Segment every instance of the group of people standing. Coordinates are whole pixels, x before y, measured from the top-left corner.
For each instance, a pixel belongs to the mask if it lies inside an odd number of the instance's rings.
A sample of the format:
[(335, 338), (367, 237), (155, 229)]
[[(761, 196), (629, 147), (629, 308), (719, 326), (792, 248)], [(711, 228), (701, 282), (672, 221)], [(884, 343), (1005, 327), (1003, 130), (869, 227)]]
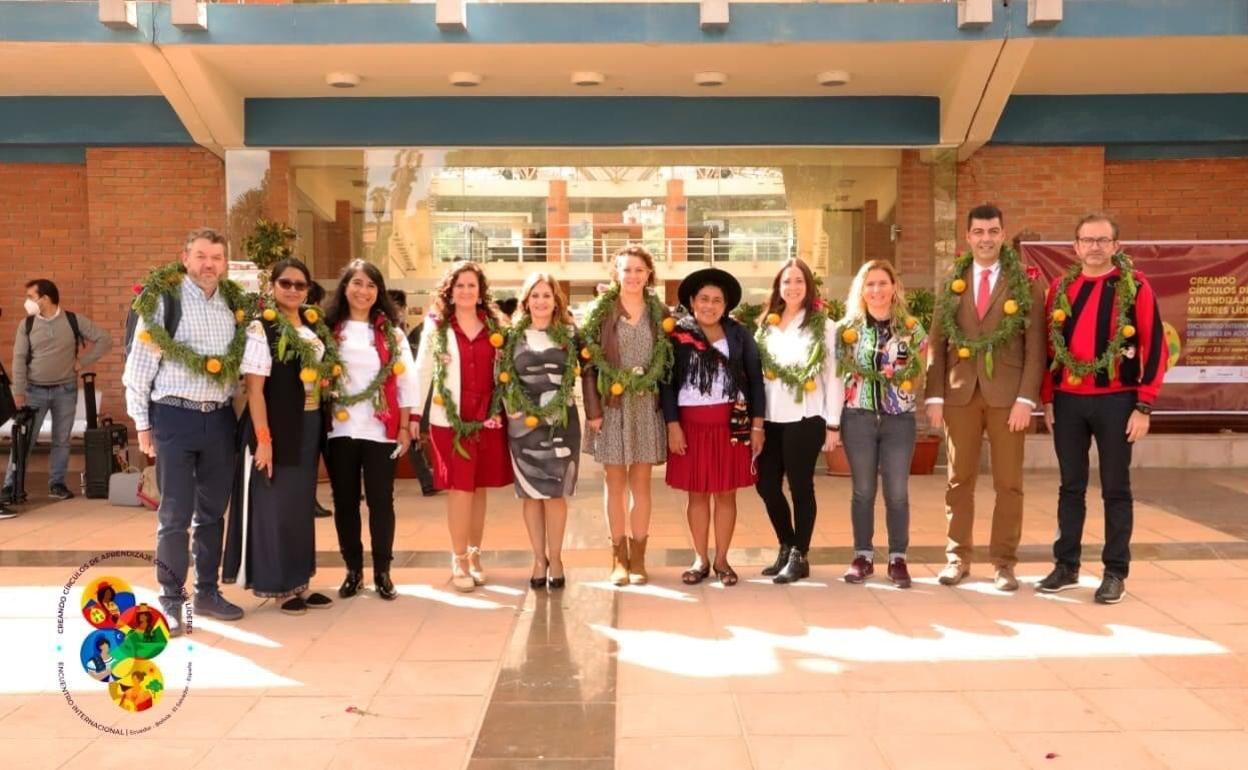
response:
[[(973, 494), (983, 433), (988, 434), (996, 499), (989, 550), (997, 589), (1012, 591), (1021, 529), (1023, 434), (1041, 405), (1057, 446), (1062, 473), (1054, 570), (1036, 588), (1052, 592), (1077, 586), (1090, 440), (1098, 441), (1107, 520), (1104, 579), (1096, 600), (1119, 601), (1127, 574), (1132, 510), (1128, 469), (1132, 443), (1143, 437), (1165, 368), (1160, 318), (1151, 288), (1118, 247), (1116, 224), (1103, 215), (1088, 216), (1076, 226), (1077, 264), (1047, 290), (1004, 242), (1003, 214), (983, 205), (968, 214), (968, 245), (943, 286), (930, 331), (908, 311), (899, 274), (887, 260), (869, 260), (854, 275), (842, 319), (831, 318), (809, 267), (798, 258), (782, 264), (755, 332), (730, 316), (743, 294), (736, 277), (716, 268), (696, 270), (681, 282), (677, 296), (688, 313), (677, 321), (657, 295), (654, 259), (641, 245), (624, 247), (611, 261), (609, 284), (591, 304), (578, 329), (556, 276), (536, 271), (523, 283), (513, 317), (501, 317), (479, 264), (458, 262), (445, 271), (420, 332), (415, 357), (379, 269), (360, 259), (348, 264), (324, 310), (307, 303), (311, 274), (298, 259), (282, 260), (269, 274), (272, 290), (253, 305), (225, 275), (224, 238), (210, 229), (190, 233), (181, 262), (148, 276), (135, 303), (140, 319), (124, 373), (128, 405), (143, 452), (156, 458), (162, 495), (157, 538), (158, 575), (172, 632), (180, 633), (190, 525), (194, 519), (195, 610), (212, 618), (237, 619), (243, 612), (218, 591), (227, 504), (232, 506), (223, 574), (294, 614), (331, 605), (334, 599), (310, 589), (316, 570), (313, 516), (318, 463), (323, 455), (333, 489), (335, 527), (347, 572), (337, 596), (349, 599), (365, 586), (360, 495), (367, 501), (374, 588), (384, 600), (398, 596), (392, 578), (395, 462), (428, 431), (434, 488), (446, 491), (451, 585), (466, 592), (488, 582), (481, 560), (488, 488), (514, 486), (533, 546), (532, 587), (563, 588), (562, 541), (584, 454), (604, 466), (604, 511), (612, 549), (611, 584), (645, 584), (653, 466), (666, 463), (666, 484), (684, 492), (695, 561), (680, 579), (691, 586), (711, 577), (728, 587), (740, 579), (728, 560), (741, 488), (755, 486), (775, 531), (778, 555), (762, 573), (783, 584), (810, 576), (809, 552), (817, 511), (813, 469), (820, 454), (843, 444), (852, 472), (853, 559), (842, 577), (858, 584), (875, 574), (874, 503), (882, 479), (887, 531), (887, 579), (900, 588), (910, 587), (908, 479), (916, 432), (917, 395), (925, 390), (929, 424), (945, 427), (948, 444), (948, 561), (938, 580), (952, 586), (968, 576), (972, 561)], [(246, 409), (237, 420), (230, 399), (241, 374), (247, 385)]]

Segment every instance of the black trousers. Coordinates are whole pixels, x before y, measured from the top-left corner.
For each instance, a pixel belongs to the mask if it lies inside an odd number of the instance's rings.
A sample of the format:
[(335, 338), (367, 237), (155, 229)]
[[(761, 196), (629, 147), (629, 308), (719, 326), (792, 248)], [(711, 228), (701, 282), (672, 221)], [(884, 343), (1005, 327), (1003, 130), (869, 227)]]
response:
[[(765, 435), (764, 448), (757, 461), (758, 475), (756, 489), (764, 503), (779, 543), (796, 548), (804, 553), (809, 550), (817, 513), (813, 478), (815, 465), (825, 440), (826, 423), (822, 417), (810, 417), (797, 422), (787, 423), (764, 422)], [(783, 482), (786, 477), (793, 500), (791, 509), (783, 490)]]
[(1105, 518), (1105, 543), (1102, 555), (1105, 573), (1126, 578), (1129, 572), (1130, 542), (1133, 525), (1133, 502), (1129, 472), (1133, 446), (1126, 439), (1126, 427), (1137, 400), (1135, 391), (1086, 396), (1057, 392), (1054, 396), (1054, 442), (1060, 469), (1060, 484), (1058, 504), (1058, 531), (1053, 550), (1055, 561), (1077, 569), (1081, 562), (1081, 540), (1087, 511), (1086, 494), (1089, 478), (1089, 451), (1092, 439), (1096, 441)]
[(339, 437), (329, 440), (327, 456), (334, 503), (334, 520), (342, 556), (349, 570), (363, 571), (362, 525), (360, 505), (361, 477), (369, 512), (369, 525), (374, 574), (388, 572), (392, 560), (395, 531), (394, 490), (395, 460), (390, 459), (396, 444)]

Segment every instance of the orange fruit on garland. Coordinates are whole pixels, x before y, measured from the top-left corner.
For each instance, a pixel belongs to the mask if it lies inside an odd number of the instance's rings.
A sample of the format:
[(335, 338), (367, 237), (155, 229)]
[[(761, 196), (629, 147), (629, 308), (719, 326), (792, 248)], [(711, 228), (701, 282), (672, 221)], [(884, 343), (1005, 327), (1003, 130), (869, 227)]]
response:
[(816, 389), (817, 385), (816, 381), (813, 379), (809, 379), (805, 381), (803, 387), (806, 392), (812, 392)]
[(781, 316), (776, 313), (769, 313), (766, 319), (768, 324), (773, 325), (778, 325), (781, 321)]
[(271, 308), (267, 308), (263, 310), (262, 315), (263, 319), (267, 321), (272, 321), (276, 319), (277, 315), (276, 311)]
[(1011, 299), (1005, 302), (1003, 306), (1004, 312), (1008, 315), (1015, 315), (1019, 310), (1019, 305), (1015, 300)]
[(590, 348), (587, 346), (581, 349), (580, 354), (583, 360), (588, 360), (591, 358), (591, 353)]
[(509, 373), (505, 371), (499, 373), (498, 380), (501, 383), (505, 384), (509, 382), (511, 378)]
[(505, 341), (503, 336), (501, 333), (495, 332), (490, 335), (489, 340), (490, 344), (495, 348), (501, 348)]
[(899, 389), (903, 392), (910, 393), (913, 389), (913, 384), (911, 380), (903, 380), (899, 385)]
[(664, 332), (670, 334), (675, 329), (676, 323), (675, 319), (668, 317), (662, 320), (661, 328)]
[(349, 412), (345, 409), (340, 409), (335, 413), (335, 417), (338, 421), (343, 422), (347, 421), (349, 418)]
[(960, 294), (964, 293), (967, 287), (965, 280), (959, 278), (953, 280), (950, 285), (950, 290), (956, 294)]
[(765, 373), (765, 378), (768, 380), (774, 380), (777, 378), (777, 374), (771, 370), (767, 370)]
[(315, 309), (309, 308), (304, 313), (305, 320), (309, 323), (315, 324), (319, 319), (319, 313)]
[(1136, 332), (1136, 330), (1134, 326), (1128, 324), (1123, 326), (1122, 330), (1122, 334), (1124, 338), (1130, 338), (1134, 336)]
[(1068, 384), (1073, 387), (1077, 387), (1082, 384), (1083, 378), (1080, 376), (1072, 373), (1068, 375), (1067, 380)]
[(912, 316), (908, 316), (905, 321), (905, 328), (909, 330), (913, 330), (917, 325), (918, 322), (916, 318)]
[(623, 394), (625, 389), (623, 383), (616, 382), (611, 385), (610, 389), (610, 393), (613, 395), (618, 396)]
[(1067, 316), (1064, 310), (1058, 308), (1053, 311), (1052, 316), (1053, 321), (1060, 323), (1064, 322), (1066, 320)]
[(967, 347), (962, 347), (958, 349), (957, 354), (960, 359), (969, 359), (971, 356), (971, 350)]
[(301, 381), (305, 383), (312, 383), (316, 381), (318, 377), (318, 373), (316, 369), (309, 367), (301, 368), (300, 377)]
[(532, 415), (525, 416), (524, 422), (525, 426), (531, 429), (537, 427), (539, 420), (536, 416)]
[(406, 367), (404, 363), (400, 361), (395, 363), (392, 368), (392, 371), (395, 376), (400, 376), (404, 374), (406, 370)]
[(217, 374), (221, 372), (222, 368), (222, 364), (220, 360), (215, 358), (209, 358), (205, 363), (205, 369), (211, 374)]
[(245, 312), (241, 309), (237, 309), (235, 312), (236, 323), (242, 323), (245, 319)]
[(858, 332), (852, 328), (847, 328), (842, 333), (841, 338), (844, 343), (849, 344), (854, 344), (858, 339)]
[(439, 394), (435, 393), (432, 397), (432, 403), (440, 406), (444, 405), (444, 401), (443, 397)]

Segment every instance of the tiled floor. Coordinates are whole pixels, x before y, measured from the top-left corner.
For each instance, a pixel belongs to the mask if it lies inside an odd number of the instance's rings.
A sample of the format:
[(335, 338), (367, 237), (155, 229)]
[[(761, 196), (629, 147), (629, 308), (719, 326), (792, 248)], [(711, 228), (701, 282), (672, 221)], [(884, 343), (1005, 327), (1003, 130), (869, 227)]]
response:
[[(249, 612), (235, 625), (196, 618), (193, 634), (175, 642), (158, 659), (167, 688), (156, 708), (142, 714), (123, 713), (78, 666), (76, 647), (87, 630), (74, 605), (83, 582), (106, 573), (128, 580), (150, 601), (155, 582), (141, 555), (90, 566), (64, 594), (80, 565), (109, 550), (148, 551), (153, 545), (154, 513), (83, 500), (33, 506), (17, 519), (0, 521), (0, 629), (7, 665), (0, 679), (0, 767), (132, 767), (137, 755), (164, 768), (350, 768), (401, 767), (509, 770), (536, 768), (923, 768), (1217, 768), (1241, 766), (1248, 743), (1248, 473), (1152, 471), (1138, 475), (1135, 556), (1127, 601), (1111, 608), (1093, 604), (1101, 523), (1096, 499), (1088, 526), (1084, 588), (1051, 597), (1036, 595), (1031, 586), (1047, 569), (1047, 545), (1053, 533), (1056, 477), (1042, 472), (1028, 475), (1021, 592), (1005, 595), (991, 588), (989, 569), (978, 564), (970, 581), (952, 590), (935, 583), (943, 548), (942, 481), (928, 476), (911, 482), (913, 589), (900, 592), (880, 579), (855, 587), (838, 579), (849, 553), (848, 480), (821, 477), (813, 579), (782, 588), (756, 576), (771, 554), (771, 530), (752, 490), (743, 490), (732, 558), (744, 580), (736, 587), (682, 585), (678, 576), (689, 558), (681, 499), (657, 483), (650, 586), (614, 589), (605, 582), (607, 553), (599, 511), (601, 480), (589, 475), (572, 507), (568, 538), (569, 587), (559, 594), (528, 588), (527, 538), (510, 490), (492, 492), (486, 542), (491, 583), (468, 596), (447, 586), (443, 500), (421, 498), (412, 481), (399, 482), (398, 602), (384, 603), (371, 593), (293, 618), (231, 586), (225, 592)], [(313, 584), (328, 591), (341, 579), (331, 521), (317, 522), (321, 569)], [(94, 726), (75, 714), (57, 680), (62, 659), (69, 697)], [(68, 600), (63, 635), (57, 634), (58, 601)], [(983, 515), (975, 536), (986, 542), (990, 517)], [(990, 511), (991, 490), (984, 484), (977, 503)]]

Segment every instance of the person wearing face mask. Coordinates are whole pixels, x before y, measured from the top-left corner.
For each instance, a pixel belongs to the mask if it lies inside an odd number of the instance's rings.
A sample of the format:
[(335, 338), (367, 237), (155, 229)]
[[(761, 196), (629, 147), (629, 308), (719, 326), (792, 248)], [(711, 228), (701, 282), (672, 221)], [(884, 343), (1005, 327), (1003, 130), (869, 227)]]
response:
[[(231, 400), (237, 386), (246, 333), (241, 286), (227, 279), (226, 238), (219, 232), (206, 228), (192, 231), (186, 238), (180, 262), (158, 268), (149, 275), (133, 305), (138, 314), (133, 347), (127, 357), (123, 376), (128, 414), (135, 423), (140, 451), (155, 460), (161, 500), (157, 513), (156, 577), (162, 588), (160, 602), (173, 636), (181, 636), (189, 544), (195, 559), (194, 614), (230, 621), (241, 619), (244, 611), (221, 595), (219, 575), (224, 535), (224, 514), (230, 495), (235, 462), (236, 422)], [(180, 300), (182, 317), (172, 337), (164, 328), (164, 308), (175, 290)]]
[[(28, 406), (36, 410), (26, 451), (28, 460), (45, 417), (52, 413), (52, 443), (49, 467), (49, 495), (64, 500), (74, 496), (65, 483), (69, 454), (69, 444), (77, 401), (77, 373), (92, 365), (112, 347), (111, 336), (85, 316), (61, 309), (59, 288), (51, 280), (40, 278), (27, 282), (24, 305), (27, 316), (19, 325), (15, 336), (12, 366), (14, 400), (18, 408)], [(12, 499), (17, 461), (11, 454), (0, 496), (1, 503), (17, 503), (23, 501)]]

